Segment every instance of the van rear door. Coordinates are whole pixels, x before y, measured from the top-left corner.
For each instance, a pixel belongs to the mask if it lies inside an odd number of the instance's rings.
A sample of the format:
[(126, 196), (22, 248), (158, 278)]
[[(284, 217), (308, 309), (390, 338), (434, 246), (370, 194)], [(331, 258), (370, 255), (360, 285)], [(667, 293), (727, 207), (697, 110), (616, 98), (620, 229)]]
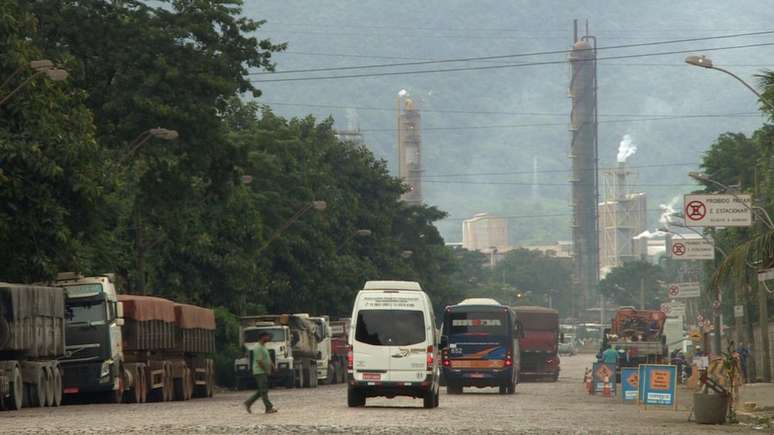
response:
[(365, 381), (378, 382), (389, 381), (390, 357), (390, 347), (388, 341), (391, 310), (362, 309), (357, 312), (355, 331), (355, 336), (353, 342), (353, 376), (356, 381)]
[(427, 350), (428, 342), (432, 343), (432, 326), (426, 322), (424, 311), (415, 310), (395, 310), (392, 314), (392, 335), (390, 353), (390, 380), (396, 382), (419, 382), (424, 381), (427, 373)]

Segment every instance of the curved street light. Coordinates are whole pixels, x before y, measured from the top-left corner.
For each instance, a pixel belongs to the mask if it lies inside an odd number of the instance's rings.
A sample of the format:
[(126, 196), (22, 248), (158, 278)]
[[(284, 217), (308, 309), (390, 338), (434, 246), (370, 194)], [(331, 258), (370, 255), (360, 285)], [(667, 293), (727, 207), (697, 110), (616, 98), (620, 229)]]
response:
[(770, 110), (774, 111), (774, 105), (753, 87), (738, 76), (730, 71), (714, 65), (711, 59), (703, 55), (698, 56), (696, 55), (691, 55), (686, 57), (685, 62), (692, 65), (708, 69), (712, 69), (720, 71), (729, 75), (737, 80), (741, 83), (758, 97), (760, 101), (764, 103)]
[(127, 150), (124, 154), (119, 163), (123, 164), (143, 145), (152, 138), (155, 138), (169, 141), (177, 139), (179, 136), (178, 131), (169, 129), (157, 127), (144, 131), (127, 146)]
[(257, 253), (261, 252), (266, 248), (284, 232), (288, 228), (295, 222), (303, 216), (304, 214), (313, 209), (317, 211), (323, 211), (327, 209), (327, 201), (315, 200), (307, 203), (293, 215), (281, 226), (276, 230), (272, 234), (266, 242), (258, 249)]
[(31, 69), (36, 72), (21, 83), (4, 97), (0, 101), (0, 107), (20, 90), (36, 78), (42, 75), (46, 76), (53, 81), (64, 81), (69, 75), (67, 71), (56, 67), (50, 60), (44, 59), (31, 61), (29, 64), (24, 65), (20, 67), (0, 85), (0, 91), (15, 77), (26, 69)]

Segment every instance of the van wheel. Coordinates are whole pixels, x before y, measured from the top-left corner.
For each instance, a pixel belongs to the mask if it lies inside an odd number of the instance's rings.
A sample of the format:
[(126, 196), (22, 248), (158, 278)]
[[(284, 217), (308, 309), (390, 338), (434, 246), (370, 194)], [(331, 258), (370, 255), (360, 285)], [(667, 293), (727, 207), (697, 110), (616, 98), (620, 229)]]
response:
[(437, 402), (437, 393), (436, 393), (431, 389), (425, 393), (423, 397), (423, 406), (425, 409), (429, 409), (434, 408)]
[(500, 385), (499, 388), (499, 394), (507, 394), (508, 392), (508, 385)]
[(361, 407), (365, 406), (366, 402), (366, 398), (364, 393), (358, 391), (351, 387), (348, 387), (347, 394), (347, 401), (348, 407)]
[(448, 383), (446, 389), (447, 387), (447, 394), (457, 395), (463, 393), (463, 388), (460, 384), (452, 383)]

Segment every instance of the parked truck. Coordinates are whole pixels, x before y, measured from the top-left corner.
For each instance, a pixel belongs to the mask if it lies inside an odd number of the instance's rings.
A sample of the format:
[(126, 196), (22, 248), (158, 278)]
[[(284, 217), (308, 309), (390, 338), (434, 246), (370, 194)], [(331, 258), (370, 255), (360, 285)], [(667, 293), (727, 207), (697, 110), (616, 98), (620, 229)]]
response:
[(343, 383), (346, 381), (347, 369), (348, 347), (348, 341), (351, 319), (347, 318), (333, 321), (330, 322), (331, 332), (332, 362), (334, 369), (334, 375), (335, 383)]
[(525, 378), (546, 378), (554, 382), (558, 380), (560, 369), (560, 359), (558, 353), (558, 344), (560, 343), (559, 314), (557, 310), (536, 306), (517, 306), (513, 308), (522, 325), (524, 332), (524, 337), (520, 339), (521, 367), (521, 376)]
[(270, 377), (272, 385), (283, 385), (289, 388), (296, 387), (306, 388), (318, 386), (318, 365), (322, 365), (322, 355), (319, 344), (323, 339), (321, 330), (308, 314), (277, 314), (273, 315), (245, 316), (241, 318), (240, 337), (240, 343), (245, 352), (245, 356), (235, 360), (234, 366), (238, 388), (249, 385), (252, 377), (249, 359), (249, 353), (255, 346), (261, 333), (266, 332), (271, 333), (271, 339), (266, 345), (275, 368)]
[(65, 295), (61, 288), (31, 285), (0, 283), (0, 409), (18, 410), (23, 406), (58, 406), (62, 400), (62, 372), (58, 360), (65, 354)]
[(69, 272), (58, 275), (55, 284), (66, 290), (66, 355), (63, 359), (63, 392), (67, 395), (95, 394), (108, 401), (118, 403), (124, 400), (140, 403), (150, 400), (185, 400), (193, 396), (202, 397), (212, 395), (214, 380), (214, 362), (208, 355), (214, 352), (214, 338), (215, 322), (212, 310), (153, 297), (122, 295), (117, 294), (112, 275), (84, 277)]
[(667, 317), (663, 312), (656, 310), (637, 310), (632, 307), (622, 307), (616, 313), (611, 322), (611, 328), (605, 328), (600, 353), (610, 347), (619, 350), (618, 367), (620, 373), (620, 367), (635, 367), (641, 364), (657, 364), (668, 363), (668, 350), (663, 328)]

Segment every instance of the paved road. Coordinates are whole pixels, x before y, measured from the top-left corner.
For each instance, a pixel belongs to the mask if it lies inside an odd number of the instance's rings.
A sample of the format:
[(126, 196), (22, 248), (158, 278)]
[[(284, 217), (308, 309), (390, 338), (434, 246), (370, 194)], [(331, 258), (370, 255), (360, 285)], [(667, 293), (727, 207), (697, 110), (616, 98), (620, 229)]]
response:
[(563, 373), (558, 383), (522, 383), (517, 388), (517, 395), (498, 395), (494, 389), (481, 389), (459, 396), (447, 396), (443, 390), (439, 409), (429, 410), (421, 409), (421, 401), (404, 398), (389, 399), (369, 399), (366, 408), (352, 409), (346, 407), (346, 391), (343, 385), (326, 386), (311, 390), (272, 390), (272, 399), (281, 412), (271, 415), (259, 413), (248, 416), (240, 405), (249, 392), (227, 392), (212, 399), (137, 405), (83, 405), (38, 409), (24, 409), (18, 412), (0, 412), (0, 433), (49, 434), (108, 434), (131, 433), (197, 434), (206, 433), (353, 433), (376, 434), (456, 433), (473, 434), (497, 433), (572, 434), (597, 433), (669, 433), (698, 434), (755, 432), (748, 426), (701, 426), (688, 422), (688, 403), (682, 403), (679, 411), (663, 410), (640, 411), (636, 405), (626, 405), (600, 397), (590, 397), (584, 394), (581, 383), (584, 368), (590, 365), (590, 355), (562, 358)]

